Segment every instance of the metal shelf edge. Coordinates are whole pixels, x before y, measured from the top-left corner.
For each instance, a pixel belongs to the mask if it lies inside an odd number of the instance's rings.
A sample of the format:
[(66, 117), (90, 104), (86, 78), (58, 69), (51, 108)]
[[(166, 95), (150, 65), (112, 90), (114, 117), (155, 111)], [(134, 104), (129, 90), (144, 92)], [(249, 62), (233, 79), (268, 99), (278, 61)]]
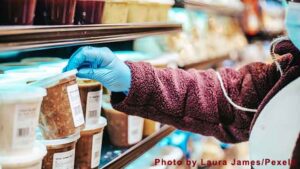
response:
[(175, 131), (175, 128), (171, 126), (165, 125), (159, 130), (159, 131), (148, 137), (147, 137), (140, 142), (129, 149), (124, 153), (123, 154), (107, 164), (100, 169), (111, 169), (122, 168), (129, 164), (131, 162), (138, 158), (141, 155), (150, 149), (156, 144), (163, 138), (170, 134), (171, 132)]

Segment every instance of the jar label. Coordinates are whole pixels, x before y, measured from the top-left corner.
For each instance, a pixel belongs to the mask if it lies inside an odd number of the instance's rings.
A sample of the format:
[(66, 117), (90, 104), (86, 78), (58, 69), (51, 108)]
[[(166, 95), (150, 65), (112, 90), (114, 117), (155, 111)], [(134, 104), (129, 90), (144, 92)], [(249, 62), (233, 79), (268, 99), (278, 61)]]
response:
[(93, 135), (92, 149), (92, 153), (91, 166), (93, 168), (98, 167), (100, 163), (101, 151), (102, 142), (103, 132)]
[(65, 152), (59, 153), (55, 153), (53, 156), (53, 163), (52, 168), (55, 169), (74, 169), (75, 157), (75, 149), (72, 149), (72, 150)]
[(155, 131), (159, 131), (161, 124), (159, 122), (155, 122)]
[(78, 127), (84, 124), (84, 119), (82, 107), (80, 98), (79, 89), (77, 84), (72, 85), (67, 87), (68, 96), (71, 108), (73, 120), (75, 127)]
[(128, 116), (128, 144), (134, 144), (138, 142), (142, 139), (143, 127), (144, 119), (140, 117), (134, 116)]
[(92, 92), (88, 92), (87, 98), (86, 109), (86, 123), (89, 124), (93, 124), (97, 123), (100, 116), (101, 108), (102, 94), (102, 90), (98, 91)]
[(36, 104), (18, 104), (20, 105), (16, 105), (15, 112), (14, 126), (13, 130), (12, 149), (16, 149), (24, 147), (24, 145), (28, 145), (32, 144), (35, 140), (35, 128), (37, 127), (38, 123), (38, 115), (39, 109)]

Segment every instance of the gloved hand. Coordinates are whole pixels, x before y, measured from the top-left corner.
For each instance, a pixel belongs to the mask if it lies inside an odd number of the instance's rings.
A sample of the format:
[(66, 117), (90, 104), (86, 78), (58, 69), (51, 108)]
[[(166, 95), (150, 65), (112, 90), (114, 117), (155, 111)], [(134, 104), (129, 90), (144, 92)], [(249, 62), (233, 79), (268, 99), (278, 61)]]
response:
[(131, 85), (131, 72), (128, 66), (122, 61), (114, 55), (110, 49), (105, 47), (103, 48), (98, 48), (87, 46), (86, 47), (82, 47), (77, 50), (71, 57), (68, 64), (64, 69), (64, 71), (68, 71), (74, 69), (78, 69), (78, 73), (77, 76), (82, 78), (86, 78), (96, 80), (103, 84), (105, 87), (113, 92), (121, 92), (128, 93)]

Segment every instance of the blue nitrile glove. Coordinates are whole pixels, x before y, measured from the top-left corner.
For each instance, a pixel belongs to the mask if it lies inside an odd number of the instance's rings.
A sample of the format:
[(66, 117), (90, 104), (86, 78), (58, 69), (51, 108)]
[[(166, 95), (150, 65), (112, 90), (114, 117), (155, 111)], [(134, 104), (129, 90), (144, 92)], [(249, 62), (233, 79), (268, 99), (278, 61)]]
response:
[(78, 73), (77, 76), (81, 78), (86, 78), (96, 80), (103, 84), (105, 87), (113, 92), (121, 92), (128, 93), (131, 85), (131, 72), (129, 68), (125, 63), (115, 56), (113, 52), (109, 48), (103, 47), (105, 48), (98, 48), (88, 46), (82, 47), (77, 50), (71, 57), (68, 64), (64, 69), (64, 71), (68, 71), (74, 69), (78, 69)]

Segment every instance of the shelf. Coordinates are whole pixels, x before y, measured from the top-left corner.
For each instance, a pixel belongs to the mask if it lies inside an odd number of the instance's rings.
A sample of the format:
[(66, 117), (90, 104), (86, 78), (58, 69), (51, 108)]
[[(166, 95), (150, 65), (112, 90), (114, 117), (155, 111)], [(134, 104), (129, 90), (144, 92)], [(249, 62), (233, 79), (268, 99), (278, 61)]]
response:
[(166, 23), (143, 23), (139, 24), (122, 24), (80, 25), (56, 26), (6, 26), (0, 27), (0, 52), (4, 52), (18, 50), (22, 51), (25, 50), (32, 50), (45, 49), (57, 47), (62, 47), (78, 45), (83, 45), (99, 43), (106, 43), (113, 42), (126, 41), (147, 36), (157, 35), (176, 32), (180, 32), (182, 28), (180, 24)]
[(113, 169), (118, 168), (122, 168), (129, 164), (131, 162), (138, 158), (141, 154), (143, 154), (153, 147), (156, 144), (163, 138), (175, 131), (175, 128), (167, 125), (164, 125), (159, 131), (148, 137), (147, 137), (137, 144), (132, 147), (128, 149), (120, 149), (112, 147), (106, 148), (109, 150), (102, 150), (102, 156), (106, 154), (111, 152), (118, 151), (120, 152), (120, 155), (115, 158), (111, 161), (105, 164), (100, 164), (100, 168), (103, 169), (108, 169), (112, 168)]
[(229, 55), (223, 55), (225, 56), (218, 57), (211, 59), (202, 61), (195, 63), (194, 63), (187, 65), (184, 66), (184, 69), (193, 69), (191, 68), (198, 69), (203, 69), (210, 68), (212, 66), (220, 63), (227, 59), (231, 58), (230, 57)]
[[(244, 9), (244, 8), (243, 4), (237, 5), (236, 6), (224, 5), (209, 3), (208, 3), (203, 0), (184, 0), (184, 6), (189, 9), (200, 10), (207, 12), (210, 12), (224, 15), (233, 16), (237, 16), (241, 15)], [(213, 2), (212, 0), (211, 2)]]

